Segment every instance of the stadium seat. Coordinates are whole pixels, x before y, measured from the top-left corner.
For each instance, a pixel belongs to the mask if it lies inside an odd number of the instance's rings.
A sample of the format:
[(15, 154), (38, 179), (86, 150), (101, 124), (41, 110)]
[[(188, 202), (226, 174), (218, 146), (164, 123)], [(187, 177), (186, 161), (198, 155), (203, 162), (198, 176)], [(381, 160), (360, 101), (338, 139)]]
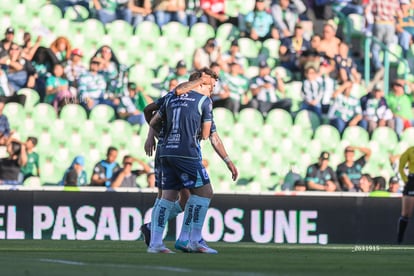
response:
[(109, 122), (113, 120), (115, 117), (115, 110), (111, 107), (107, 105), (103, 104), (97, 104), (91, 111), (89, 115), (89, 120), (93, 121), (96, 125), (105, 125)]
[(111, 37), (113, 41), (120, 40), (124, 41), (126, 37), (130, 37), (133, 33), (133, 29), (132, 25), (127, 22), (123, 20), (116, 20), (112, 22), (105, 25), (106, 31), (107, 29), (107, 34)]
[(11, 129), (15, 129), (25, 118), (25, 112), (24, 108), (21, 104), (12, 102), (6, 104), (3, 110), (3, 114), (7, 116), (10, 126)]
[(269, 38), (263, 42), (261, 51), (259, 52), (263, 55), (267, 57), (269, 57), (277, 59), (279, 58), (279, 48), (281, 43), (280, 40), (272, 39), (274, 38)]
[(205, 44), (206, 40), (206, 39), (210, 38), (215, 37), (215, 32), (214, 28), (210, 25), (206, 23), (199, 22), (199, 23), (194, 24), (189, 31), (189, 36), (193, 38), (195, 42), (196, 47), (201, 47)]
[(87, 119), (87, 115), (86, 111), (81, 105), (77, 104), (66, 104), (61, 110), (59, 116), (60, 119), (64, 121), (67, 126), (74, 125), (82, 125)]
[(234, 25), (230, 23), (226, 23), (219, 25), (216, 31), (216, 39), (220, 41), (222, 43), (225, 41), (231, 41), (235, 39), (235, 38), (239, 38), (240, 34), (240, 32), (238, 28)]
[(159, 27), (156, 23), (149, 21), (143, 21), (136, 27), (135, 31), (135, 35), (141, 38), (142, 39), (156, 41), (161, 35), (161, 31)]
[(283, 133), (284, 137), (285, 136), (289, 135), (290, 128), (291, 128), (293, 124), (293, 120), (291, 115), (288, 111), (281, 109), (272, 109), (267, 115), (266, 120), (266, 124), (271, 125), (279, 132)]
[(55, 109), (50, 104), (44, 103), (40, 103), (36, 105), (33, 110), (33, 115), (36, 122), (44, 123), (47, 122), (54, 122), (52, 121), (56, 120), (57, 116)]
[(229, 109), (221, 107), (217, 107), (219, 108), (214, 108), (213, 111), (215, 123), (219, 128), (224, 127), (226, 127), (227, 125), (231, 125), (230, 126), (234, 124), (234, 117), (233, 113)]
[(381, 148), (382, 148), (387, 151), (392, 150), (392, 147), (398, 143), (398, 138), (396, 132), (392, 129), (388, 127), (377, 127), (373, 132), (371, 138), (371, 140), (376, 141), (380, 144)]
[(85, 7), (78, 5), (74, 5), (76, 6), (68, 7), (66, 10), (64, 16), (64, 18), (69, 20), (72, 21), (78, 22), (82, 22), (88, 19), (89, 17), (89, 12)]
[(133, 132), (131, 125), (131, 124), (124, 120), (117, 119), (117, 120), (112, 121), (110, 125), (113, 136), (118, 136), (127, 139), (132, 136)]
[(40, 155), (40, 159), (39, 161), (41, 169), (41, 171), (40, 178), (42, 183), (48, 185), (57, 185), (58, 183), (63, 177), (65, 169), (63, 166), (58, 166), (55, 161), (54, 163), (53, 156), (44, 156)]
[[(20, 4), (20, 0), (3, 0), (2, 3), (1, 12), (7, 14), (11, 14), (11, 12), (15, 11), (15, 8)], [(3, 31), (2, 33), (4, 33)]]
[(310, 128), (314, 131), (318, 128), (321, 123), (320, 119), (315, 112), (307, 110), (300, 110), (296, 115), (294, 121), (295, 125), (301, 125), (304, 127)]
[(414, 127), (408, 127), (410, 128), (406, 128), (401, 135), (401, 140), (409, 144), (407, 145), (414, 146)]
[(251, 39), (246, 37), (243, 37), (238, 40), (239, 45), (240, 49), (240, 53), (244, 56), (250, 59), (249, 60), (257, 59), (259, 52), (259, 48), (254, 40)]
[(27, 88), (23, 88), (18, 91), (17, 92), (18, 95), (25, 95), (26, 97), (25, 105), (24, 106), (25, 110), (32, 110), (37, 103), (39, 103), (40, 99), (40, 97), (37, 91), (33, 89)]
[(225, 1), (225, 9), (226, 15), (234, 17), (237, 17), (240, 12), (240, 10), (242, 6), (242, 4), (240, 0), (233, 0), (231, 1)]
[(82, 29), (82, 33), (87, 34), (88, 34), (88, 39), (97, 39), (99, 42), (105, 34), (105, 28), (103, 24), (98, 20), (97, 19), (89, 18), (81, 24), (83, 28)]
[(369, 140), (369, 135), (367, 131), (363, 128), (359, 126), (347, 126), (343, 132), (342, 137), (342, 141), (347, 141), (350, 145), (355, 146), (365, 146), (368, 144)]
[(315, 130), (314, 135), (314, 139), (319, 141), (324, 149), (326, 149), (333, 150), (341, 140), (340, 134), (336, 128), (330, 125), (321, 125)]
[(292, 111), (297, 111), (299, 108), (300, 104), (302, 101), (301, 91), (302, 89), (302, 82), (300, 81), (293, 81), (291, 82), (286, 84), (285, 87), (285, 94), (287, 98), (291, 98), (292, 100)]
[(241, 124), (243, 124), (251, 128), (256, 127), (260, 127), (264, 124), (264, 120), (263, 116), (260, 111), (254, 108), (245, 108), (241, 110), (240, 111), (237, 117), (237, 121)]
[(48, 4), (41, 7), (40, 6), (39, 13), (40, 17), (42, 21), (43, 22), (48, 26), (53, 26), (53, 23), (51, 22), (59, 22), (62, 17), (62, 13), (60, 9), (56, 6), (52, 4)]
[(182, 24), (178, 22), (172, 21), (162, 26), (161, 31), (162, 31), (162, 35), (166, 37), (171, 41), (181, 41), (185, 39), (188, 35), (189, 33), (189, 27)]
[(32, 177), (28, 177), (23, 183), (23, 186), (29, 188), (38, 188), (42, 186), (41, 180), (40, 177), (34, 176), (30, 176)]

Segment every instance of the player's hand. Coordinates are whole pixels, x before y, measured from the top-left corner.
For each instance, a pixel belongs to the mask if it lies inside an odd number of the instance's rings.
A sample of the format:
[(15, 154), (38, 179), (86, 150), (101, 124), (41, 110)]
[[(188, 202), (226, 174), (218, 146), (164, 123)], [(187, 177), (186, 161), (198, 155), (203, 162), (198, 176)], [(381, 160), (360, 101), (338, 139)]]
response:
[(211, 85), (212, 80), (210, 79), (212, 79), (211, 76), (210, 76), (203, 72), (200, 78), (200, 81), (201, 79), (203, 85)]
[(144, 149), (147, 155), (151, 157), (152, 156), (154, 151), (155, 151), (155, 139), (153, 136), (152, 138), (148, 137), (147, 138), (144, 145)]
[(235, 181), (238, 177), (238, 171), (233, 162), (231, 160), (228, 164), (227, 162), (227, 167), (228, 167), (232, 174), (232, 180)]

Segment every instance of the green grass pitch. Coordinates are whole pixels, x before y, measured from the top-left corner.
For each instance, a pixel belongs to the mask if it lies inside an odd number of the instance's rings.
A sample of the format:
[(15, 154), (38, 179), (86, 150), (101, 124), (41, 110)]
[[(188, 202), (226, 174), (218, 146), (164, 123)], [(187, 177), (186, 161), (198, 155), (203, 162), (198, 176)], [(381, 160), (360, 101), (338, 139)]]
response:
[[(366, 245), (287, 245), (243, 243), (210, 243), (211, 247), (219, 250), (219, 255), (210, 255), (190, 253), (162, 254), (148, 254), (142, 241), (121, 242), (113, 241), (68, 241), (36, 240), (12, 241), (2, 240), (0, 244), (0, 275), (5, 276), (11, 275), (15, 276), (72, 275), (105, 276), (114, 275), (118, 276), (131, 275), (207, 275), (211, 276), (220, 275), (366, 275), (412, 275), (414, 252), (414, 246)], [(166, 245), (173, 249), (173, 243), (167, 240)]]

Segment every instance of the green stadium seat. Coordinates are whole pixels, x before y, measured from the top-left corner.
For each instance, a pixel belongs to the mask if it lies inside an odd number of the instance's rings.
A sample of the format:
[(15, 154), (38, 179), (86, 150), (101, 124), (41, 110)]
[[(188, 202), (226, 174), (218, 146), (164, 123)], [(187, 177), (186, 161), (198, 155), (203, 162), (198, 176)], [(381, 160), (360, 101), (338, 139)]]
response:
[(88, 34), (88, 39), (95, 39), (99, 41), (100, 41), (105, 34), (105, 28), (103, 24), (99, 20), (91, 18), (89, 18), (81, 24), (83, 28), (82, 29), (82, 33), (87, 34)]
[(57, 115), (55, 109), (50, 104), (44, 103), (38, 103), (33, 109), (33, 114), (35, 121), (40, 123), (43, 124), (47, 122), (52, 122), (57, 119)]
[(59, 116), (60, 119), (64, 121), (67, 126), (74, 125), (82, 125), (87, 119), (87, 115), (86, 111), (81, 105), (77, 104), (66, 104), (61, 110)]
[(24, 106), (25, 110), (32, 110), (36, 104), (38, 104), (40, 100), (40, 97), (37, 91), (33, 89), (27, 88), (23, 88), (18, 91), (17, 92), (18, 95), (25, 95), (26, 97), (25, 105)]
[(103, 104), (97, 104), (91, 111), (89, 115), (89, 120), (93, 121), (96, 125), (106, 125), (115, 118), (115, 112), (113, 108), (107, 105)]
[(59, 22), (62, 17), (62, 13), (60, 9), (56, 6), (52, 4), (48, 4), (41, 7), (40, 6), (39, 13), (40, 17), (42, 21), (42, 22), (46, 23), (47, 26), (53, 26), (53, 23), (51, 22)]
[(124, 38), (133, 35), (133, 29), (132, 25), (127, 22), (123, 20), (116, 20), (112, 22), (105, 25), (106, 31), (107, 29), (107, 34), (111, 37), (113, 41), (120, 40), (122, 41), (126, 39)]
[(255, 128), (261, 128), (264, 122), (264, 119), (262, 113), (258, 110), (254, 108), (245, 108), (241, 110), (240, 111), (237, 117), (237, 121), (241, 124), (243, 124), (250, 129)]
[(260, 49), (255, 41), (249, 38), (245, 37), (238, 39), (239, 48), (240, 46), (240, 52), (241, 54), (249, 59), (249, 62), (251, 64), (250, 60), (254, 60), (258, 58), (259, 52)]
[(347, 141), (350, 145), (355, 146), (365, 146), (368, 144), (369, 140), (369, 135), (367, 131), (363, 128), (359, 126), (348, 126), (343, 132), (342, 137), (342, 141)]
[(74, 5), (76, 6), (68, 7), (66, 10), (64, 16), (64, 18), (69, 20), (72, 21), (78, 22), (82, 22), (88, 19), (89, 17), (89, 12), (85, 7), (78, 5)]
[(200, 22), (193, 25), (189, 31), (189, 36), (193, 38), (197, 47), (200, 47), (204, 45), (206, 41), (206, 39), (210, 38), (215, 37), (215, 31), (213, 27), (209, 24)]
[(225, 9), (226, 15), (234, 17), (237, 17), (240, 12), (240, 11), (242, 7), (242, 2), (238, 0), (233, 0), (231, 1), (225, 1)]
[(222, 44), (226, 41), (231, 41), (237, 38), (239, 38), (240, 34), (240, 32), (238, 28), (234, 25), (230, 23), (225, 23), (218, 26), (218, 27), (216, 31), (216, 39), (220, 41)]
[(265, 40), (262, 45), (262, 49), (261, 49), (260, 53), (267, 57), (269, 57), (277, 59), (279, 58), (279, 48), (281, 43), (280, 40), (272, 39), (274, 38), (270, 38), (266, 40)]
[(10, 126), (11, 129), (16, 129), (20, 123), (24, 120), (26, 116), (24, 108), (21, 104), (12, 102), (5, 104), (3, 111), (3, 114), (7, 116)]
[[(53, 156), (48, 156), (44, 157), (40, 154), (40, 159), (39, 161), (41, 169), (41, 173), (40, 177), (41, 181), (42, 184), (51, 185), (57, 185), (59, 181), (61, 181), (63, 177), (65, 170), (66, 169), (62, 166), (58, 166), (58, 164), (53, 160)], [(69, 167), (70, 163), (69, 165), (66, 167)]]
[(220, 128), (221, 127), (226, 127), (227, 125), (231, 125), (230, 126), (234, 124), (234, 117), (233, 113), (229, 109), (221, 107), (218, 107), (213, 109), (214, 120), (216, 125)]
[(276, 131), (282, 133), (282, 136), (288, 136), (291, 128), (293, 124), (293, 120), (291, 115), (288, 111), (281, 109), (272, 109), (267, 115), (266, 120), (266, 124), (270, 125), (274, 127)]
[(34, 176), (30, 176), (32, 177), (28, 177), (23, 183), (23, 186), (29, 188), (38, 188), (42, 186), (41, 180), (40, 177)]
[[(135, 64), (131, 69), (130, 67), (129, 76), (130, 81), (134, 82), (138, 85), (145, 88), (151, 85), (155, 75), (155, 72), (151, 69), (158, 67), (158, 65), (156, 65), (150, 61), (144, 59), (142, 63), (143, 64)], [(151, 56), (152, 54), (154, 59), (158, 55), (154, 52), (148, 52), (144, 53), (147, 54), (147, 58), (153, 58)], [(154, 66), (155, 67), (150, 67), (150, 66)]]
[[(397, 64), (400, 62), (397, 57), (402, 58), (403, 58), (401, 46), (395, 43), (388, 46), (388, 50), (394, 54), (389, 54), (389, 60), (391, 64)], [(380, 53), (380, 60), (383, 61), (384, 59), (384, 53), (382, 50)]]
[(189, 31), (189, 27), (184, 25), (178, 22), (172, 21), (162, 26), (161, 31), (162, 31), (162, 35), (166, 37), (171, 41), (181, 41), (188, 37)]
[(340, 134), (336, 128), (330, 125), (321, 125), (315, 130), (314, 135), (314, 139), (318, 140), (322, 144), (324, 149), (334, 149), (341, 140)]
[(135, 31), (135, 35), (139, 37), (144, 40), (149, 40), (156, 41), (161, 35), (161, 31), (159, 27), (156, 23), (149, 21), (143, 21), (136, 27)]
[(296, 115), (294, 121), (295, 125), (302, 125), (303, 127), (310, 128), (314, 131), (319, 127), (321, 123), (320, 119), (315, 112), (307, 110), (300, 110)]
[[(3, 0), (2, 2), (1, 13), (4, 14), (12, 14), (10, 13), (17, 11), (15, 10), (16, 8), (20, 4), (20, 0)], [(2, 29), (2, 35), (4, 33)]]
[[(118, 119), (116, 120), (112, 121), (110, 125), (112, 133), (115, 136), (124, 137), (122, 138), (128, 139), (132, 136), (133, 132), (131, 124), (125, 120)], [(118, 135), (121, 134), (123, 135)]]
[(392, 129), (388, 127), (377, 127), (373, 132), (370, 140), (377, 141), (384, 150), (388, 151), (392, 150), (392, 147), (398, 143), (398, 138), (396, 132)]
[(285, 94), (287, 98), (291, 98), (292, 100), (292, 111), (297, 111), (299, 108), (300, 104), (302, 101), (301, 91), (302, 89), (302, 82), (300, 81), (293, 81), (291, 82), (286, 84), (285, 87)]

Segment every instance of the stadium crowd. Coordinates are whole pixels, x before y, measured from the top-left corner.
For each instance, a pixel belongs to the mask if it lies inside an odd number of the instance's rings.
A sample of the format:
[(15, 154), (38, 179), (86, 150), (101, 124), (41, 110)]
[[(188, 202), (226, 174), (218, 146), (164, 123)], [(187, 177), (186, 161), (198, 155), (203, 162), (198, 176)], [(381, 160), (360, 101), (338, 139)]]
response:
[[(110, 43), (100, 43), (88, 49), (82, 49), (87, 43), (78, 46), (76, 37), (54, 34), (51, 26), (43, 25), (43, 29), (50, 27), (51, 32), (33, 30), (30, 25), (7, 26), (0, 44), (0, 101), (6, 104), (16, 102), (24, 106), (31, 95), (20, 92), (27, 88), (38, 95), (39, 102), (50, 104), (58, 116), (66, 104), (80, 104), (89, 115), (97, 105), (106, 105), (114, 110), (116, 117), (145, 128), (143, 109), (157, 97), (163, 95), (178, 84), (187, 80), (191, 71), (209, 67), (220, 76), (212, 97), (214, 106), (230, 110), (236, 120), (243, 109), (256, 109), (266, 120), (273, 109), (284, 109), (293, 118), (303, 110), (319, 125), (332, 125), (342, 135), (347, 127), (360, 126), (370, 134), (380, 127), (392, 128), (400, 139), (405, 130), (414, 124), (411, 89), (413, 82), (398, 75), (391, 76), (390, 91), (386, 96), (381, 81), (384, 71), (379, 45), (373, 42), (372, 51), (371, 81), (368, 85), (362, 81), (362, 50), (347, 42), (343, 16), (358, 15), (364, 24), (360, 31), (363, 36), (371, 35), (389, 47), (396, 45), (401, 48), (401, 58), (412, 59), (411, 48), (414, 25), (413, 21), (414, 1), (368, 0), (361, 1), (341, 0), (320, 1), (278, 0), (233, 1), (229, 0), (201, 1), (167, 0), (120, 1), (110, 0), (56, 0), (43, 2), (46, 6), (57, 5), (63, 19), (70, 10), (88, 12), (81, 22), (95, 18), (109, 31), (111, 24), (120, 20), (130, 24), (132, 33), (117, 37), (128, 45), (130, 37), (137, 36), (144, 42), (147, 34), (140, 34), (140, 26), (152, 21), (160, 33), (167, 35), (166, 26), (175, 21), (187, 28), (189, 37), (192, 29), (204, 24), (212, 27), (215, 34), (223, 26), (230, 26), (235, 33), (225, 41), (215, 35), (202, 37), (203, 44), (193, 48), (189, 58), (178, 59), (160, 78), (149, 80), (150, 85), (139, 82), (148, 75), (138, 78), (131, 72), (139, 63), (129, 66), (135, 60), (120, 58), (115, 39)], [(7, 148), (11, 162), (1, 161), (0, 171), (4, 172), (7, 166), (21, 167), (23, 171), (30, 171), (25, 177), (39, 174), (39, 157), (31, 159), (29, 149), (36, 145), (36, 137), (29, 136), (26, 143), (17, 142), (1, 107), (0, 127), (1, 144)], [(369, 158), (371, 150), (364, 147), (346, 147), (345, 158), (356, 149), (363, 153), (356, 179), (349, 182), (339, 164), (336, 173), (329, 172), (335, 185), (323, 183), (312, 178), (313, 170), (309, 167), (304, 177), (307, 190), (323, 190), (366, 191), (374, 189), (373, 183), (368, 190), (360, 182), (367, 178), (372, 183), (372, 178), (362, 173), (362, 168)], [(81, 168), (85, 162), (82, 156), (76, 157), (62, 178), (62, 184), (83, 185), (91, 182), (97, 185), (118, 187), (123, 181), (112, 176), (120, 167), (109, 161), (110, 149), (107, 158), (95, 167), (90, 181)], [(136, 161), (143, 168), (134, 174), (148, 174), (148, 185), (152, 188), (151, 168), (141, 160), (125, 154), (122, 170), (131, 175), (131, 163)], [(286, 87), (293, 82), (300, 86), (299, 102)], [(262, 47), (252, 56), (253, 48), (246, 47), (246, 41)], [(160, 72), (161, 66), (144, 64), (146, 69)], [(329, 160), (329, 152), (322, 152), (319, 161)], [(21, 6), (11, 7), (11, 16)], [(72, 171), (76, 171), (79, 178), (74, 178)], [(1, 174), (0, 180), (10, 180)], [(21, 183), (25, 178), (13, 179)], [(36, 165), (27, 169), (27, 163)], [(146, 91), (156, 88), (157, 93)], [(89, 34), (82, 34), (87, 41)], [(353, 161), (345, 166), (353, 167)], [(18, 157), (17, 151), (26, 158)], [(24, 35), (18, 39), (17, 33)]]

